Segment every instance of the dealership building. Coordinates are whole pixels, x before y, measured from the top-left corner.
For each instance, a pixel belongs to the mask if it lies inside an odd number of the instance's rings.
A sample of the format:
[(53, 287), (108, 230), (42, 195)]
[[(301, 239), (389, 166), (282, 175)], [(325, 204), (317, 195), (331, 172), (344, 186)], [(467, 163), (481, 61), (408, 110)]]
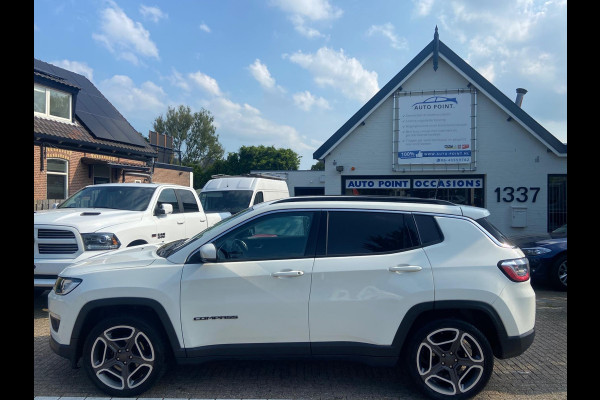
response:
[[(440, 40), (436, 29), (434, 39), (313, 153), (313, 158), (324, 162), (325, 168), (318, 177), (310, 174), (311, 186), (318, 187), (325, 195), (380, 195), (434, 198), (486, 208), (491, 212), (490, 221), (508, 236), (552, 231), (567, 222), (567, 146), (527, 114), (521, 107), (526, 90), (518, 87), (514, 101), (501, 92)], [(290, 185), (290, 192), (294, 196), (294, 185), (307, 187), (309, 183)], [(294, 171), (288, 171), (289, 176), (295, 175)]]

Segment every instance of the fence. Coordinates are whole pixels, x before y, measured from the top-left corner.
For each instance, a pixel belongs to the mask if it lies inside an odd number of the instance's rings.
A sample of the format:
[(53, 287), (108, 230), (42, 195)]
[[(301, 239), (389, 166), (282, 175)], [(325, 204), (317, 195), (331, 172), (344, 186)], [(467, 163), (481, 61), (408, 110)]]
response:
[(34, 211), (51, 209), (53, 205), (53, 204), (62, 202), (65, 199), (45, 199), (41, 200), (34, 200)]

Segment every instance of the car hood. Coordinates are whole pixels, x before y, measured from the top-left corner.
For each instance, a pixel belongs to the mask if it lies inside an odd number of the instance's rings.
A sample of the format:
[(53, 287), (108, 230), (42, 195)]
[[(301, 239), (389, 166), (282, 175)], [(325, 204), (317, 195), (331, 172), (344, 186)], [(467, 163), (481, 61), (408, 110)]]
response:
[(66, 208), (64, 209), (43, 210), (34, 212), (34, 225), (59, 225), (72, 227), (83, 233), (95, 232), (109, 226), (124, 223), (132, 222), (142, 219), (143, 211), (118, 210), (99, 208)]
[(72, 264), (59, 275), (64, 276), (73, 276), (109, 269), (137, 268), (141, 267), (145, 267), (153, 263), (158, 257), (155, 252), (163, 244), (145, 244), (112, 251), (105, 252), (76, 263)]
[(514, 241), (512, 242), (521, 248), (536, 247), (540, 246), (547, 247), (566, 246), (567, 238), (555, 238), (539, 236), (535, 237), (523, 238), (518, 241)]

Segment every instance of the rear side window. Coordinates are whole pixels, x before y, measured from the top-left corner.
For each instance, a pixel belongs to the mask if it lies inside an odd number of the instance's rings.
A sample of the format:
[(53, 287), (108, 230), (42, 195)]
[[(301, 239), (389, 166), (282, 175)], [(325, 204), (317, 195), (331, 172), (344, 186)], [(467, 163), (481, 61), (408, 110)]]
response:
[(416, 223), (422, 246), (426, 246), (431, 245), (442, 242), (444, 239), (442, 232), (434, 217), (430, 215), (423, 215), (415, 214), (414, 217)]
[(499, 230), (486, 218), (480, 218), (475, 221), (480, 225), (497, 240), (501, 243), (512, 246), (513, 245), (505, 235)]
[(182, 202), (183, 206), (184, 213), (195, 212), (199, 212), (199, 208), (196, 199), (191, 191), (182, 189), (176, 189), (179, 195)]
[(347, 211), (329, 211), (326, 256), (333, 256), (364, 255), (370, 254), (396, 252), (411, 248), (417, 245), (415, 226), (411, 215), (399, 213)]

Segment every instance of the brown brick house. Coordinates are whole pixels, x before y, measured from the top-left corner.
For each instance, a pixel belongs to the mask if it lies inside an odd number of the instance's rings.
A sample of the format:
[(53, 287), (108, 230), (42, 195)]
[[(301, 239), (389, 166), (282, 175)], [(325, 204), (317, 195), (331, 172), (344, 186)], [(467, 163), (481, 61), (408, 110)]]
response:
[(89, 80), (83, 76), (41, 61), (34, 58), (34, 200), (53, 199), (65, 199), (86, 185), (113, 182), (150, 182), (173, 183), (191, 186), (192, 178), (191, 168), (156, 162), (157, 150), (138, 132), (128, 122)]

